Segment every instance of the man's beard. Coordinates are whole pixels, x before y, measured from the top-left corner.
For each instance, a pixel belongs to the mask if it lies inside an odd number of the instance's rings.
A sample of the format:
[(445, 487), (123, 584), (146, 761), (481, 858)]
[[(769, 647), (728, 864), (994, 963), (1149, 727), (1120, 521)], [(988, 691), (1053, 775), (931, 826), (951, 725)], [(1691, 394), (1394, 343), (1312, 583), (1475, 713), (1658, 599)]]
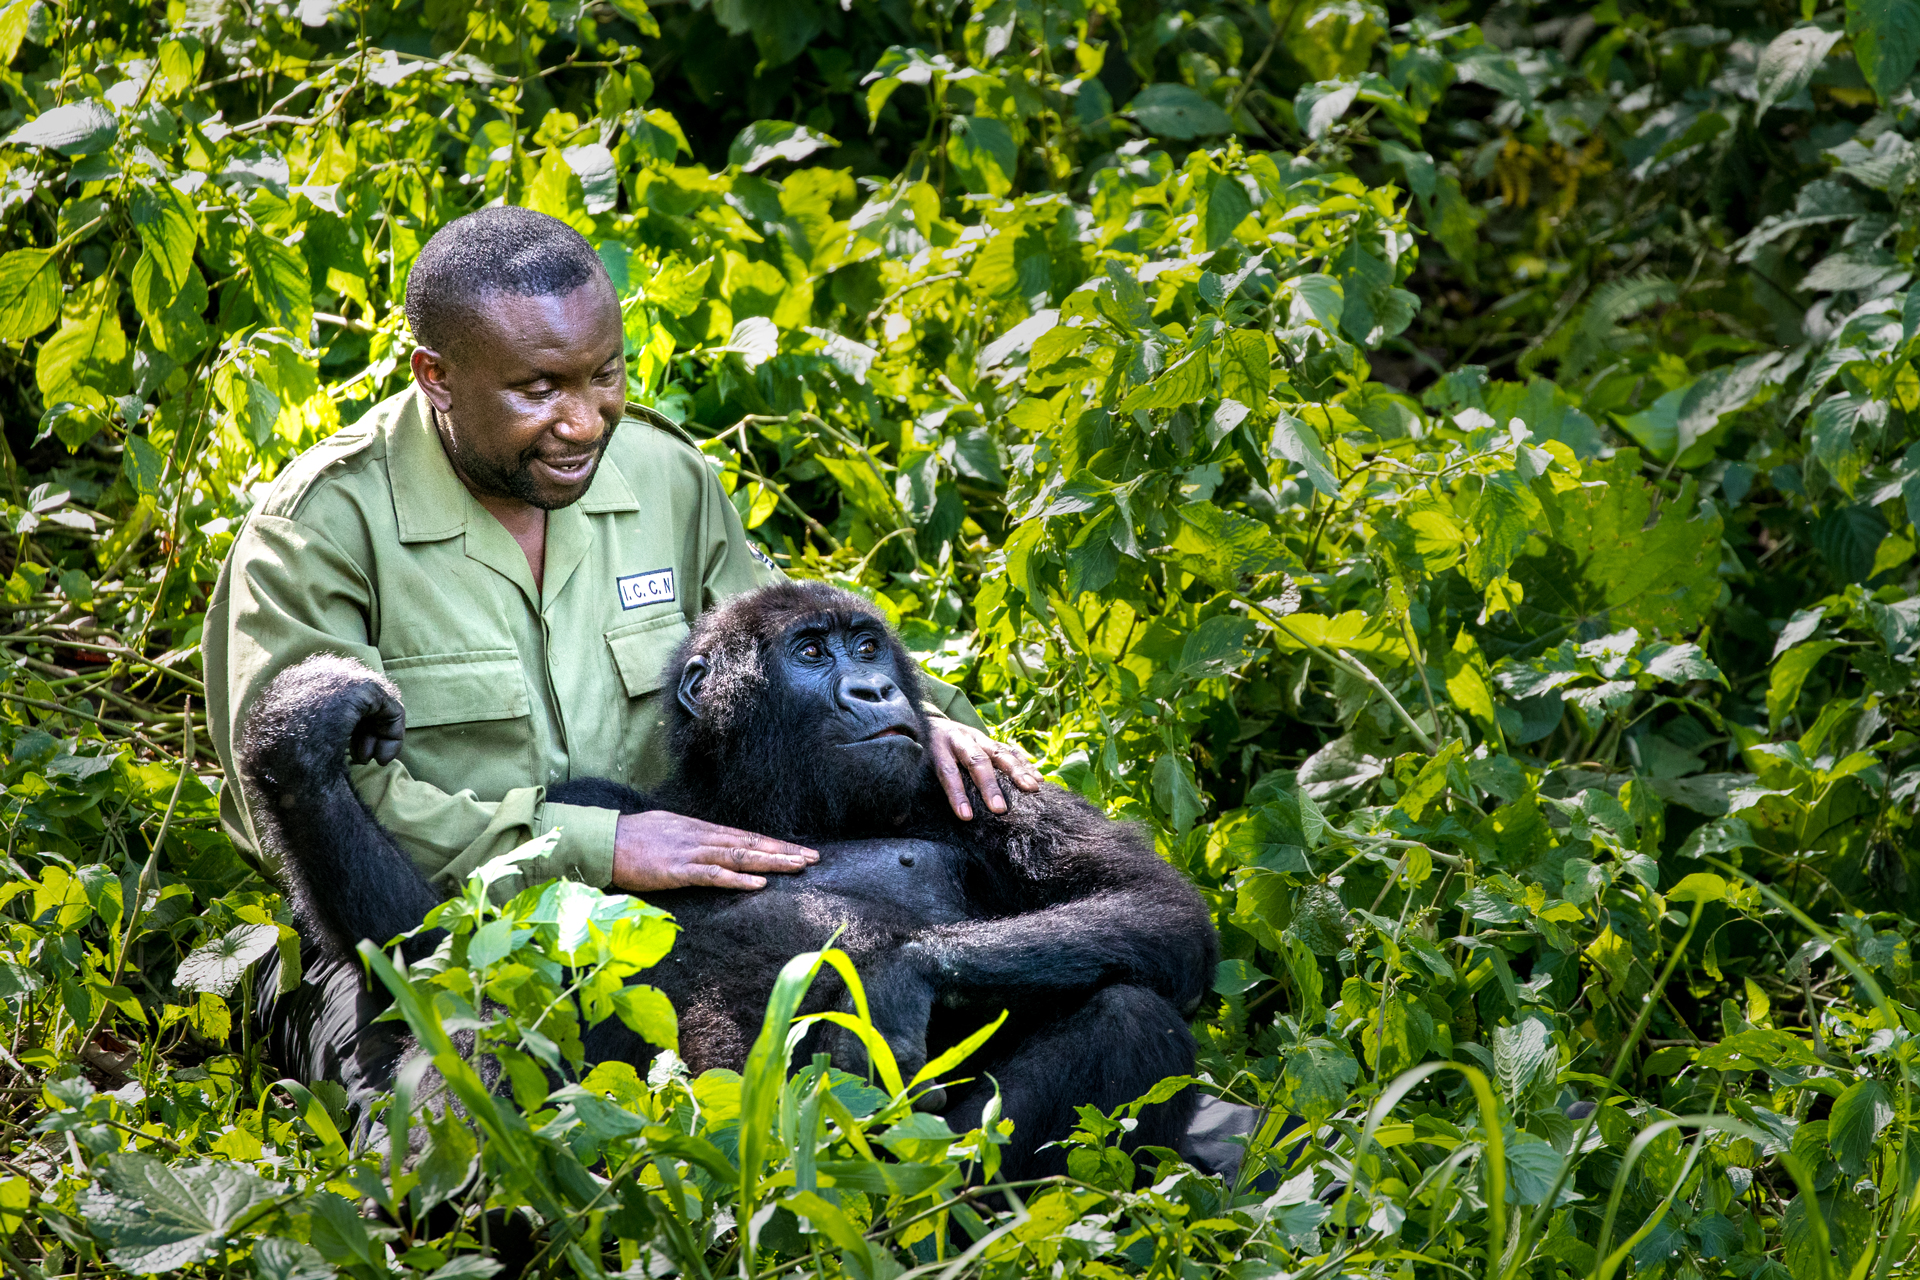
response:
[(436, 411), (435, 418), (443, 444), (457, 472), (470, 487), (488, 495), (513, 498), (543, 510), (561, 509), (579, 500), (589, 488), (613, 436), (615, 427), (610, 425), (597, 443), (594, 465), (578, 492), (566, 497), (555, 497), (541, 491), (530, 468), (541, 452), (537, 446), (525, 450), (509, 465), (502, 465), (460, 444), (444, 415)]

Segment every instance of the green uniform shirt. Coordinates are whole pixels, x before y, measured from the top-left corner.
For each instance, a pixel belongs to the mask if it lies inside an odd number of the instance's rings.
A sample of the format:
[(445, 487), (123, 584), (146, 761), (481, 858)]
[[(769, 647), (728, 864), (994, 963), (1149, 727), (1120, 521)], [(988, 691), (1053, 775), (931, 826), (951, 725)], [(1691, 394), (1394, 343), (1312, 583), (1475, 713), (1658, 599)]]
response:
[[(418, 389), (409, 389), (290, 462), (246, 521), (222, 568), (203, 633), (209, 721), (216, 748), (232, 779), (232, 746), (256, 698), (282, 669), (320, 651), (347, 655), (386, 675), (399, 687), (406, 709), (405, 743), (393, 764), (356, 766), (350, 775), (359, 795), (428, 877), (449, 888), (488, 860), (552, 829), (562, 832), (553, 853), (495, 888), (502, 892), (562, 874), (604, 887), (612, 878), (615, 813), (544, 801), (545, 788), (577, 776), (609, 777), (641, 788), (661, 782), (669, 766), (661, 707), (663, 668), (693, 619), (719, 601), (776, 580), (781, 575), (752, 544), (703, 454), (675, 432), (631, 420), (621, 423), (584, 498), (548, 515), (543, 585), (537, 588), (522, 548), (455, 476)], [(257, 849), (244, 794), (231, 784), (221, 794), (223, 821), (234, 838)], [(979, 723), (959, 692), (929, 679), (930, 708)]]

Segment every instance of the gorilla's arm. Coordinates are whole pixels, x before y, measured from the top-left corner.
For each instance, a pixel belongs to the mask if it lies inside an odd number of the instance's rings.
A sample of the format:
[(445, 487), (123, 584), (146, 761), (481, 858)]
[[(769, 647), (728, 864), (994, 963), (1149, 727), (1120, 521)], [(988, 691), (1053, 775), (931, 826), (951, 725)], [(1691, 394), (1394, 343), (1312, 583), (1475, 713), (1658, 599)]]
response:
[(553, 803), (610, 809), (623, 815), (647, 812), (659, 807), (650, 797), (628, 786), (603, 778), (583, 778), (571, 780), (548, 789), (546, 799)]
[(1119, 981), (1153, 989), (1182, 1011), (1195, 1009), (1212, 981), (1218, 941), (1207, 906), (1183, 875), (1162, 860), (1135, 829), (1111, 821), (1078, 798), (1052, 786), (1032, 796), (1018, 796), (1010, 814), (950, 825), (947, 838), (969, 846), (969, 896), (986, 918), (925, 930), (915, 939), (935, 988), (944, 998), (987, 1001), (1048, 991), (1083, 990)]
[[(442, 900), (356, 795), (346, 774), (349, 749), (357, 759), (391, 760), (400, 745), (404, 713), (392, 683), (355, 662), (335, 655), (318, 655), (280, 673), (252, 709), (236, 754), (241, 774), (256, 798), (251, 810), (264, 850), (279, 863), (288, 884), (297, 924), (334, 956), (350, 957), (362, 938), (381, 944), (413, 928)], [(438, 942), (437, 931), (408, 943), (406, 953), (411, 960), (431, 952)]]

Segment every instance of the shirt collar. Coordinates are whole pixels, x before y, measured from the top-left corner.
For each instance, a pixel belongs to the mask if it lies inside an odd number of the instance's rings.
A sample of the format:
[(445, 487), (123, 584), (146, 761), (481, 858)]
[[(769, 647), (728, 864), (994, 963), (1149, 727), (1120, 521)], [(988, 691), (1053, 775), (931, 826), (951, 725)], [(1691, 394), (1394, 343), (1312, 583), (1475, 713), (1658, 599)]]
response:
[[(430, 404), (416, 386), (408, 391), (384, 428), (388, 438), (389, 473), (401, 543), (439, 541), (462, 533), (467, 529), (470, 495), (454, 471), (433, 424)], [(583, 514), (639, 511), (639, 505), (623, 474), (609, 453), (604, 458), (587, 493), (572, 508)], [(640, 429), (639, 424), (626, 423), (625, 430)]]

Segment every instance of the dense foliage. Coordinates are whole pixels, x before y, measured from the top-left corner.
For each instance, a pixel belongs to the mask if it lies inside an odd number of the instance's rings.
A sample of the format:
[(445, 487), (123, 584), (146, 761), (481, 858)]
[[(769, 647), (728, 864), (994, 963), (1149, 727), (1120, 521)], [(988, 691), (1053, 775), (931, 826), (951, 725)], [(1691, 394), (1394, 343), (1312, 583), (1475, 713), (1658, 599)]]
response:
[[(540, 1268), (574, 1275), (985, 1274), (1660, 1276), (1861, 1280), (1911, 1268), (1915, 1221), (1913, 923), (1920, 413), (1915, 0), (1391, 7), (1358, 0), (1163, 5), (1142, 0), (711, 0), (687, 5), (175, 1), (147, 7), (0, 2), (0, 330), (6, 879), (0, 886), (0, 1265), (11, 1274), (490, 1275), (488, 1207), (542, 1224)], [(666, 1013), (626, 980), (662, 957), (673, 930), (652, 908), (563, 883), (494, 905), (479, 880), (444, 910), (450, 946), (408, 975), (371, 956), (465, 1110), (429, 1105), (410, 1074), (386, 1114), (397, 1137), (424, 1126), (426, 1158), (404, 1171), (355, 1139), (333, 1091), (286, 1085), (245, 1033), (254, 960), (293, 941), (274, 885), (218, 832), (197, 645), (212, 578), (254, 495), (292, 455), (406, 383), (400, 295), (421, 241), (452, 215), (500, 199), (555, 213), (597, 243), (626, 306), (632, 398), (687, 424), (763, 546), (787, 568), (870, 593), (919, 651), (1075, 789), (1145, 825), (1213, 903), (1227, 956), (1201, 1027), (1205, 1090), (1272, 1110), (1237, 1184), (1113, 1150), (1127, 1117), (1085, 1114), (1068, 1180), (983, 1199), (997, 1131), (956, 1135), (904, 1106), (912, 1087), (884, 1062), (871, 1082), (782, 1058), (797, 993), (831, 953), (790, 968), (744, 1077), (655, 1063), (577, 1071), (580, 1021), (618, 1014), (659, 1031)], [(513, 1087), (490, 1098), (446, 1034), (478, 1023)]]

